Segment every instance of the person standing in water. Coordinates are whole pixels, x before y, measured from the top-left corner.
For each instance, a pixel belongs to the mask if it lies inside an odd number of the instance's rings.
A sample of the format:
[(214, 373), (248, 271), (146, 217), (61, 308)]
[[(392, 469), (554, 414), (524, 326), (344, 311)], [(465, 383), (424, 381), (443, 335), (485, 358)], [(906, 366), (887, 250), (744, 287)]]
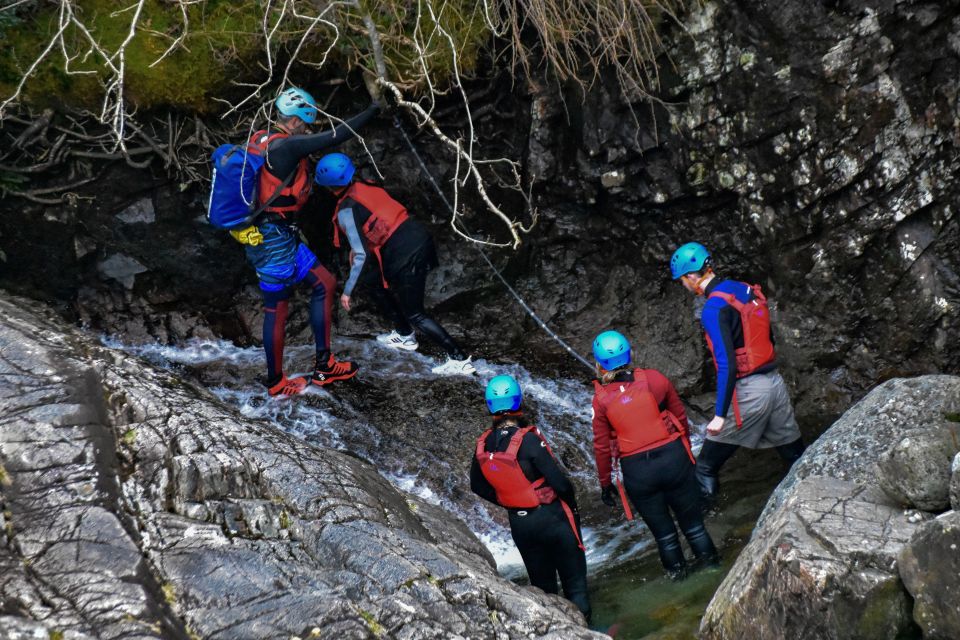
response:
[(613, 465), (619, 458), (626, 493), (655, 538), (662, 565), (671, 579), (681, 579), (687, 575), (687, 565), (674, 521), (675, 517), (700, 566), (713, 566), (719, 563), (717, 549), (704, 525), (700, 497), (695, 476), (695, 463), (689, 440), (689, 428), (684, 407), (670, 381), (658, 370), (631, 368), (631, 348), (626, 338), (617, 331), (607, 331), (598, 335), (592, 345), (598, 379), (594, 381), (595, 393), (592, 405), (594, 448), (602, 501), (610, 507), (616, 506), (615, 489), (612, 479)]
[(680, 281), (689, 292), (708, 297), (701, 313), (701, 321), (717, 373), (715, 414), (707, 426), (707, 436), (697, 460), (697, 477), (705, 500), (710, 504), (719, 494), (719, 472), (724, 463), (740, 448), (775, 448), (780, 456), (790, 465), (800, 458), (805, 448), (785, 383), (778, 371), (769, 308), (760, 286), (732, 280), (719, 280), (714, 273), (710, 253), (702, 244), (691, 242), (678, 248), (671, 257), (670, 266), (672, 278)]
[(471, 464), (470, 478), (472, 491), (482, 498), (507, 509), (512, 537), (521, 555), (532, 585), (552, 594), (558, 593), (557, 578), (558, 574), (565, 597), (577, 606), (589, 623), (591, 616), (591, 608), (587, 590), (586, 563), (574, 488), (560, 467), (539, 430), (528, 422), (521, 409), (522, 393), (518, 382), (508, 374), (492, 378), (486, 387), (485, 398), (488, 410), (493, 416), (493, 425), (479, 437)]
[[(346, 235), (351, 251), (351, 269), (340, 298), (342, 307), (349, 312), (356, 286), (363, 280), (382, 315), (394, 324), (392, 332), (376, 336), (377, 341), (390, 348), (413, 351), (419, 347), (416, 331), (426, 336), (446, 352), (448, 361), (432, 369), (437, 374), (472, 374), (476, 371), (471, 359), (443, 327), (425, 312), (424, 303), (427, 274), (439, 265), (433, 239), (424, 226), (409, 216), (405, 207), (392, 198), (382, 187), (355, 179), (355, 165), (347, 155), (335, 153), (322, 157), (316, 166), (315, 183), (327, 188), (339, 198), (333, 215), (334, 247), (340, 248), (340, 233)], [(364, 269), (370, 261), (374, 263), (373, 269)]]

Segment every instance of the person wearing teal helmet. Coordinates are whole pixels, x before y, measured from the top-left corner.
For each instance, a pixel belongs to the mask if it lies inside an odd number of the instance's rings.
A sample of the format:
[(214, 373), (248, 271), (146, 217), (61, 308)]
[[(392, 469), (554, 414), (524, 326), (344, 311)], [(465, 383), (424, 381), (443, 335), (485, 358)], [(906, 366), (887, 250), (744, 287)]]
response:
[[(655, 538), (663, 567), (672, 579), (686, 577), (687, 563), (679, 539), (675, 518), (697, 560), (698, 566), (717, 565), (717, 550), (704, 524), (689, 438), (689, 428), (684, 407), (670, 381), (658, 370), (633, 368), (630, 343), (622, 333), (610, 330), (597, 335), (593, 345), (597, 374), (594, 399), (592, 404), (594, 448), (602, 501), (612, 508), (616, 503), (613, 477), (618, 466), (623, 470), (623, 489)], [(621, 493), (624, 508), (629, 512), (625, 496)]]
[(447, 361), (432, 368), (436, 374), (470, 375), (476, 372), (472, 359), (442, 325), (426, 313), (424, 305), (427, 275), (439, 265), (435, 244), (427, 228), (408, 214), (407, 209), (379, 185), (358, 179), (355, 166), (349, 157), (339, 152), (323, 156), (318, 162), (314, 180), (339, 198), (333, 214), (334, 248), (341, 247), (341, 234), (346, 237), (350, 250), (350, 272), (345, 282), (340, 301), (343, 308), (350, 312), (355, 290), (362, 289), (370, 295), (381, 314), (393, 324), (393, 331), (376, 336), (377, 342), (389, 348), (412, 351), (418, 349), (417, 332), (425, 336), (446, 352)]
[[(264, 382), (271, 396), (297, 395), (311, 385), (325, 385), (354, 376), (358, 368), (353, 362), (337, 360), (331, 350), (331, 318), (337, 280), (302, 240), (296, 226), (298, 216), (310, 197), (312, 183), (308, 165), (311, 154), (336, 146), (352, 138), (380, 109), (375, 101), (364, 111), (329, 131), (311, 134), (308, 127), (316, 123), (318, 106), (314, 98), (302, 88), (290, 87), (280, 93), (274, 103), (278, 116), (272, 127), (258, 131), (251, 137), (248, 147), (266, 158), (258, 179), (257, 202), (263, 212), (251, 227), (230, 232), (244, 246), (247, 259), (256, 271), (263, 298), (263, 341), (267, 373)], [(285, 332), (290, 298), (295, 287), (304, 282), (311, 288), (310, 317), (316, 347), (315, 366), (311, 375), (289, 378), (283, 372)]]
[(707, 298), (700, 315), (700, 319), (717, 374), (715, 413), (706, 428), (706, 439), (698, 457), (697, 476), (704, 499), (710, 503), (719, 495), (719, 470), (739, 447), (756, 448), (774, 448), (790, 466), (801, 456), (805, 448), (786, 386), (778, 368), (769, 306), (760, 286), (734, 280), (721, 280), (716, 277), (710, 254), (703, 245), (691, 241), (678, 248), (670, 259), (671, 275), (690, 292)]
[(574, 488), (554, 457), (548, 444), (539, 430), (528, 422), (521, 409), (522, 391), (516, 380), (510, 375), (497, 375), (486, 385), (485, 398), (488, 411), (493, 415), (493, 425), (483, 433), (477, 441), (470, 472), (471, 490), (482, 498), (507, 509), (512, 537), (521, 555), (532, 585), (554, 594), (558, 593), (557, 575), (566, 598), (575, 603), (589, 623), (591, 610), (587, 586), (585, 553), (581, 540), (580, 524)]

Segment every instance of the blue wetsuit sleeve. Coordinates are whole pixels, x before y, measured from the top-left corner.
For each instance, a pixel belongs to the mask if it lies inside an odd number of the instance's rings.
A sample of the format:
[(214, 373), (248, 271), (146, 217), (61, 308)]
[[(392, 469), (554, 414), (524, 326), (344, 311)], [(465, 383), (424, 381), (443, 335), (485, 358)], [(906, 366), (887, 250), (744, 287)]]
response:
[(352, 254), (351, 269), (343, 291), (344, 295), (350, 296), (362, 272), (367, 256), (360, 233), (355, 221), (353, 208), (344, 208), (338, 212), (338, 222), (341, 229), (345, 234), (349, 242)]
[(725, 417), (730, 406), (735, 388), (736, 378), (736, 366), (732, 324), (736, 313), (734, 309), (727, 304), (719, 305), (708, 304), (703, 308), (702, 321), (704, 328), (712, 343), (717, 370), (717, 395), (715, 409), (715, 415)]

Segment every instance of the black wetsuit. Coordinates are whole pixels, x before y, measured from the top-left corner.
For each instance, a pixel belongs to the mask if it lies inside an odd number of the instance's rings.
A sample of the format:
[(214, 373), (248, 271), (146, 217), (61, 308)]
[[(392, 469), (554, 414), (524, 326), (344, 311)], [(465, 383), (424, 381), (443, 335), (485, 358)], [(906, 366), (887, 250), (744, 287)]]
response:
[[(513, 539), (521, 555), (532, 585), (554, 594), (558, 593), (557, 575), (562, 585), (564, 596), (575, 604), (589, 621), (591, 612), (587, 588), (585, 556), (560, 501), (565, 502), (574, 513), (578, 534), (580, 526), (574, 488), (556, 461), (536, 434), (531, 431), (525, 435), (517, 454), (517, 459), (525, 476), (532, 482), (542, 478), (557, 494), (558, 500), (532, 509), (507, 509)], [(486, 441), (486, 451), (505, 451), (517, 429), (527, 425), (524, 418), (499, 419)], [(483, 499), (499, 505), (496, 492), (481, 471), (479, 463), (474, 456), (471, 467), (471, 489)]]

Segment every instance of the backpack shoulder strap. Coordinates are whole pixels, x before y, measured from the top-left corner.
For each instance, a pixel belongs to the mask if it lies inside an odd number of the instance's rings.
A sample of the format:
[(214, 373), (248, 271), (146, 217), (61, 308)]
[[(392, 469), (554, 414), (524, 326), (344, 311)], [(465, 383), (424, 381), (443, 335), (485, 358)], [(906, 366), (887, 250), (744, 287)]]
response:
[(517, 432), (512, 436), (508, 447), (505, 452), (511, 459), (516, 459), (518, 451), (526, 434), (534, 428), (529, 426), (517, 430)]
[(477, 440), (476, 450), (475, 454), (478, 459), (481, 459), (485, 455), (486, 451), (486, 440), (493, 429), (487, 429)]

